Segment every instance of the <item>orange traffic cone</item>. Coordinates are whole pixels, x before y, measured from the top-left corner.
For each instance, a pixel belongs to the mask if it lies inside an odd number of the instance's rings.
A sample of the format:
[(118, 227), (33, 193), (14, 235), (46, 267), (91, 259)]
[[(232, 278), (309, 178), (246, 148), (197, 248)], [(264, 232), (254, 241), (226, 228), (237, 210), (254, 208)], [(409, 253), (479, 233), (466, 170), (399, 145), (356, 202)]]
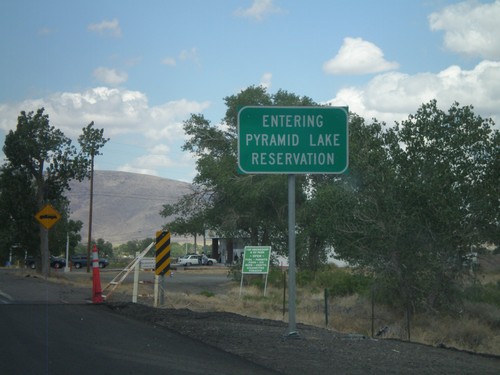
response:
[(93, 247), (92, 255), (93, 283), (93, 295), (92, 299), (93, 303), (103, 303), (104, 299), (102, 295), (102, 292), (100, 278), (99, 261), (97, 249), (96, 244)]

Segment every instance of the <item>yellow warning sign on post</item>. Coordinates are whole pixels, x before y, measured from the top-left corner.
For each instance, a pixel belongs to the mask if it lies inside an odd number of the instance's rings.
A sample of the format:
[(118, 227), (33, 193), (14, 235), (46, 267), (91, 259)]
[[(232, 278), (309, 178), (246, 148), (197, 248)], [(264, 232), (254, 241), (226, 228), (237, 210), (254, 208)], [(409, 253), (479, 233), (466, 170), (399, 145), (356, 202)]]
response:
[(59, 212), (51, 205), (47, 203), (35, 216), (35, 217), (41, 225), (45, 227), (48, 230), (58, 221), (60, 220), (61, 216)]
[(157, 275), (165, 275), (166, 273), (170, 274), (170, 253), (171, 247), (170, 240), (171, 236), (169, 231), (157, 231), (156, 234), (156, 252), (155, 256), (156, 260), (155, 273)]

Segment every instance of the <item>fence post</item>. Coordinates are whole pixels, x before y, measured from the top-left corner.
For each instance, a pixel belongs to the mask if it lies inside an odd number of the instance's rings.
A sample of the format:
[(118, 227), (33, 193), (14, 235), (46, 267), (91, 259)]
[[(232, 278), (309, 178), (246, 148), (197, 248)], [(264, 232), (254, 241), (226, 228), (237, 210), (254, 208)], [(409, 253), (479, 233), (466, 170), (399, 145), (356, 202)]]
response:
[(285, 319), (285, 314), (286, 296), (286, 272), (287, 271), (283, 272), (283, 306), (282, 310), (283, 314), (283, 319)]
[(372, 285), (371, 302), (371, 335), (373, 339), (374, 337), (374, 325), (375, 313), (374, 315), (375, 307), (375, 289)]
[(324, 302), (325, 320), (325, 326), (327, 329), (328, 325), (328, 321), (329, 323), (328, 317), (329, 319), (328, 313), (329, 315), (328, 306), (328, 290), (326, 287), (324, 290)]
[(406, 309), (406, 314), (407, 332), (408, 339), (409, 343), (411, 341), (410, 326), (410, 308), (407, 304)]

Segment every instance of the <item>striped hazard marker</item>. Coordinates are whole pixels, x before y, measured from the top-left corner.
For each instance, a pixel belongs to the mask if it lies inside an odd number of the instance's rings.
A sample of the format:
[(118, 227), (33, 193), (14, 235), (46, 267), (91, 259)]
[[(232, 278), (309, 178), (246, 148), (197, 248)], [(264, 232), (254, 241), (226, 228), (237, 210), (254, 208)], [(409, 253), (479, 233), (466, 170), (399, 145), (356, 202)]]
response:
[(170, 242), (171, 236), (169, 231), (157, 231), (156, 234), (156, 252), (155, 257), (156, 259), (155, 274), (159, 276), (162, 275), (162, 276), (166, 274), (169, 275), (171, 271), (170, 268), (171, 259), (170, 256), (171, 246)]

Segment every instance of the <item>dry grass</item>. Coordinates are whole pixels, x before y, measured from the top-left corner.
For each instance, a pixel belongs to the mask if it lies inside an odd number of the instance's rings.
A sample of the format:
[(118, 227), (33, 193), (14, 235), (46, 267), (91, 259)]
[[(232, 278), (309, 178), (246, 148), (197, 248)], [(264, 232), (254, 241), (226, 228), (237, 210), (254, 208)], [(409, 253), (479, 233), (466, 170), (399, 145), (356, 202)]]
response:
[[(419, 314), (412, 316), (410, 325), (411, 341), (432, 345), (438, 345), (476, 352), (500, 355), (500, 308), (484, 303), (465, 303), (462, 312), (457, 316), (430, 314)], [(252, 317), (288, 321), (288, 301), (283, 302), (283, 290), (268, 286), (265, 297), (262, 290), (253, 286), (245, 286), (240, 293), (239, 283), (235, 282), (233, 288), (228, 288), (222, 293), (206, 290), (200, 293), (166, 291), (164, 307), (178, 309), (185, 308), (195, 311), (226, 311)], [(371, 301), (357, 295), (350, 296), (331, 298), (328, 304), (328, 324), (326, 328), (340, 332), (361, 334), (368, 336), (372, 336), (372, 320)], [(323, 293), (315, 293), (301, 288), (297, 289), (296, 307), (296, 322), (325, 328), (325, 306)], [(381, 305), (375, 305), (374, 332), (384, 331), (380, 338), (408, 339), (407, 323), (404, 311), (397, 311)], [(149, 284), (139, 284), (139, 303), (153, 304), (153, 286)], [(119, 286), (113, 295), (114, 302), (131, 300), (131, 286)], [(88, 275), (84, 275), (72, 282), (81, 283), (88, 283)], [(220, 272), (219, 270), (208, 270), (204, 272)], [(61, 281), (66, 277), (55, 277)]]
[[(456, 317), (421, 314), (412, 317), (410, 327), (411, 341), (432, 345), (438, 345), (476, 352), (500, 355), (500, 309), (490, 305), (468, 304), (461, 316)], [(269, 287), (264, 298), (262, 290), (255, 287), (244, 287), (241, 296), (239, 286), (235, 283), (234, 287), (221, 294), (215, 294), (209, 291), (196, 294), (173, 292), (167, 292), (164, 308), (186, 308), (196, 311), (226, 311), (252, 317), (288, 321), (288, 302), (285, 303), (285, 314), (283, 314), (283, 291)], [(371, 302), (357, 295), (331, 299), (328, 306), (328, 329), (346, 333), (356, 333), (371, 337)], [(297, 290), (296, 322), (325, 328), (325, 311), (323, 294), (310, 294), (304, 290)], [(393, 338), (407, 340), (408, 336), (405, 314), (382, 306), (376, 306), (374, 324), (375, 334), (385, 327), (384, 334), (379, 338)]]

